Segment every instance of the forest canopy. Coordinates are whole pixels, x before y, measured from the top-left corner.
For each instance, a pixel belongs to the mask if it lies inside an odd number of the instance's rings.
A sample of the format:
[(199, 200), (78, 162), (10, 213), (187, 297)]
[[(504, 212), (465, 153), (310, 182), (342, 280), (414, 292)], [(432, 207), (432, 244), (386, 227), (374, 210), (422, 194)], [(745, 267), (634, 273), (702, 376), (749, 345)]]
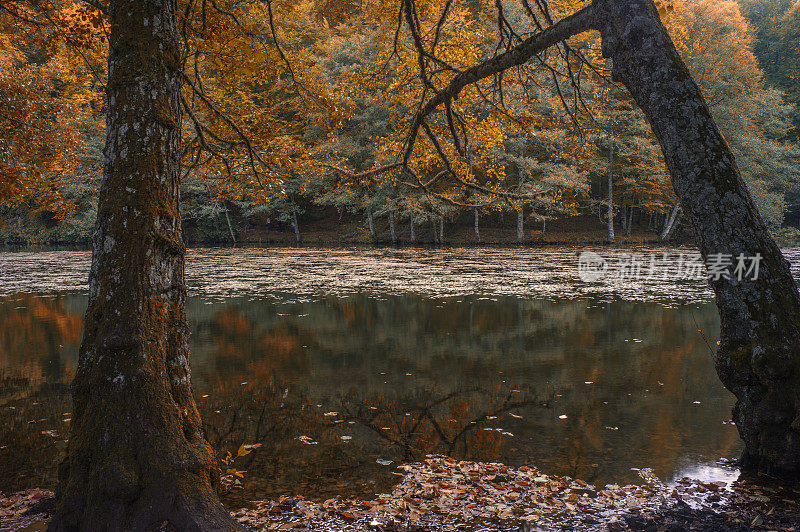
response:
[[(417, 223), (441, 224), (473, 213), (512, 213), (543, 229), (546, 220), (579, 214), (609, 215), (629, 226), (634, 215), (667, 218), (678, 208), (661, 151), (644, 116), (625, 89), (610, 81), (610, 62), (601, 57), (598, 34), (580, 34), (525, 64), (466, 88), (449, 107), (426, 123), (430, 130), (416, 140), (406, 167), (383, 172), (372, 171), (392, 164), (403, 151), (415, 105), (462, 70), (531, 35), (527, 2), (492, 2), (485, 0), (417, 1), (413, 26), (398, 23), (398, 4), (373, 0), (361, 2), (244, 2), (225, 0), (208, 10), (187, 10), (182, 25), (188, 56), (183, 93), (184, 125), (183, 218), (209, 240), (236, 240), (242, 227), (271, 220), (297, 231), (308, 209), (321, 208), (362, 218), (374, 235), (373, 219), (380, 217)], [(102, 14), (81, 1), (44, 1), (38, 9), (6, 2), (0, 10), (0, 208), (0, 238), (6, 241), (87, 241), (93, 227), (102, 162), (108, 22)], [(800, 214), (800, 148), (798, 144), (798, 4), (785, 0), (677, 0), (662, 10), (662, 19), (709, 104), (764, 220), (773, 231), (796, 224)], [(549, 2), (551, 20), (576, 11), (584, 2), (561, 0)], [(436, 54), (419, 55), (419, 42)], [(613, 199), (609, 210), (608, 179), (612, 179)], [(430, 63), (422, 76), (419, 57)], [(451, 137), (462, 142), (434, 142)]]

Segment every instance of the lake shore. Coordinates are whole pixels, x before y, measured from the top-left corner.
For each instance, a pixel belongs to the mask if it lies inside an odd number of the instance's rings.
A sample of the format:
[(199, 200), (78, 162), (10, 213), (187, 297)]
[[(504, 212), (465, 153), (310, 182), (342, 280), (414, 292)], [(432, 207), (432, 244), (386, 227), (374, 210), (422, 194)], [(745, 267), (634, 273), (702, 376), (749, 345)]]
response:
[[(255, 501), (247, 508), (232, 511), (232, 515), (247, 528), (258, 530), (300, 530), (333, 531), (353, 530), (394, 532), (471, 530), (479, 531), (544, 530), (618, 531), (683, 530), (795, 530), (800, 520), (800, 487), (782, 485), (761, 477), (741, 477), (733, 483), (707, 482), (685, 478), (665, 485), (648, 470), (641, 470), (642, 483), (598, 488), (578, 479), (547, 475), (532, 467), (515, 468), (497, 463), (458, 461), (448, 457), (431, 455), (423, 461), (399, 466), (405, 473), (391, 492), (366, 500), (337, 497), (316, 501), (297, 496), (284, 496), (277, 500)], [(0, 493), (0, 526), (5, 530), (38, 530), (44, 526), (53, 508), (53, 493), (47, 490), (31, 489), (4, 497)]]
[[(371, 234), (365, 221), (357, 216), (347, 215), (339, 219), (327, 217), (309, 219), (299, 225), (299, 239), (289, 224), (277, 223), (242, 224), (231, 237), (229, 231), (220, 232), (214, 236), (191, 225), (184, 226), (184, 239), (189, 246), (324, 246), (330, 247), (351, 246), (430, 246), (453, 247), (488, 246), (517, 246), (590, 245), (594, 246), (613, 245), (619, 246), (656, 245), (691, 243), (691, 236), (679, 228), (668, 241), (660, 239), (658, 227), (633, 224), (630, 233), (617, 225), (614, 242), (609, 241), (607, 225), (596, 216), (584, 215), (553, 219), (546, 222), (525, 223), (522, 240), (518, 238), (516, 220), (510, 216), (492, 215), (483, 220), (476, 235), (474, 224), (461, 220), (445, 222), (443, 239), (440, 224), (416, 223), (413, 237), (408, 220), (398, 221), (395, 228), (395, 239), (393, 243), (387, 219), (375, 217), (373, 226), (375, 235)], [(50, 235), (38, 234), (34, 236), (12, 238), (7, 234), (5, 242), (0, 242), (0, 250), (34, 245), (86, 249), (91, 245), (89, 233), (81, 240), (66, 240)]]

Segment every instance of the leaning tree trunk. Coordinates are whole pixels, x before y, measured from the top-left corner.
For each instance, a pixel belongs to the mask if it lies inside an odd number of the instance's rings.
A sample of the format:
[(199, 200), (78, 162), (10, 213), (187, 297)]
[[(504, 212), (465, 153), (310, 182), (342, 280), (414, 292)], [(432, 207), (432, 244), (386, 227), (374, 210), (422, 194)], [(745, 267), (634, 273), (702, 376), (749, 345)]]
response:
[(659, 238), (662, 240), (666, 240), (670, 237), (676, 222), (680, 209), (680, 202), (676, 202), (671, 210), (669, 215), (666, 219), (665, 224), (663, 228)]
[(112, 5), (109, 62), (107, 132), (104, 167), (89, 280), (89, 301), (76, 377), (73, 383), (73, 415), (66, 459), (61, 463), (55, 512), (50, 525), (51, 530), (154, 530), (166, 523), (177, 530), (230, 530), (237, 526), (216, 495), (219, 471), (213, 450), (203, 436), (200, 417), (192, 396), (188, 354), (189, 329), (185, 313), (184, 248), (180, 227), (179, 192), (181, 153), (181, 55), (176, 17), (178, 0), (116, 0)]
[(228, 210), (227, 206), (223, 203), (222, 205), (226, 220), (227, 225), (232, 242), (235, 246), (236, 240), (235, 236), (230, 219)]
[(769, 234), (745, 186), (730, 150), (715, 124), (706, 102), (668, 35), (651, 0), (595, 0), (594, 28), (601, 32), (604, 56), (613, 58), (613, 77), (625, 85), (644, 112), (662, 148), (683, 212), (693, 227), (703, 257), (707, 261), (731, 256), (735, 265), (739, 256), (761, 257), (758, 278), (710, 277), (721, 319), (721, 341), (715, 356), (716, 369), (723, 383), (737, 398), (733, 416), (746, 448), (742, 462), (745, 467), (767, 473), (800, 477), (800, 296), (786, 260)]

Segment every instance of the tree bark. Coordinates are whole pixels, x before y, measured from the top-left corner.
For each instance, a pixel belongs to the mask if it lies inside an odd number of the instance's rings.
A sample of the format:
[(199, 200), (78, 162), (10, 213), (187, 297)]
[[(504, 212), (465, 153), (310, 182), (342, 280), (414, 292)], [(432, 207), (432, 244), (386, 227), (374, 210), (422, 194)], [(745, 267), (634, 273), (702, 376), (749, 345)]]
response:
[(445, 243), (444, 229), (445, 225), (444, 222), (444, 218), (445, 217), (441, 216), (439, 222), (440, 222), (439, 241), (440, 245)]
[(193, 400), (188, 359), (188, 326), (185, 312), (184, 247), (180, 228), (179, 187), (181, 157), (181, 118), (180, 99), (182, 63), (176, 16), (178, 0), (118, 0), (111, 3), (107, 130), (104, 165), (89, 281), (89, 301), (76, 377), (73, 383), (73, 412), (67, 456), (60, 466), (55, 510), (50, 530), (154, 530), (166, 523), (179, 530), (229, 530), (239, 528), (218, 499), (219, 470), (215, 454), (203, 436), (200, 416)]
[(410, 217), (410, 240), (413, 244), (416, 240), (416, 237), (414, 223), (414, 218), (413, 211), (409, 211)]
[(479, 216), (478, 209), (474, 207), (474, 228), (475, 236), (477, 241), (480, 242), (479, 221)]
[(602, 34), (603, 55), (613, 59), (613, 77), (625, 85), (644, 112), (662, 148), (682, 208), (697, 237), (700, 250), (705, 260), (718, 254), (761, 258), (758, 279), (739, 280), (736, 276), (710, 278), (721, 320), (721, 341), (715, 356), (716, 369), (723, 383), (737, 397), (733, 417), (745, 445), (742, 466), (766, 473), (797, 478), (800, 473), (800, 297), (787, 262), (770, 236), (745, 186), (728, 145), (716, 126), (706, 103), (665, 29), (652, 0), (595, 0), (595, 26)]

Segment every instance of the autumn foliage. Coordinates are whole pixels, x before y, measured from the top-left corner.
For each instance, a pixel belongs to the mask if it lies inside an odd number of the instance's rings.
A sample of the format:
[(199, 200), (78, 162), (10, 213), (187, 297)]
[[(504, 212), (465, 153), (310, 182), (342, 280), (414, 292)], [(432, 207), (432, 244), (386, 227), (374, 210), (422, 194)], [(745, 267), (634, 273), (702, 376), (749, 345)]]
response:
[[(309, 205), (331, 206), (369, 217), (382, 216), (436, 224), (473, 208), (483, 212), (517, 211), (536, 224), (553, 217), (589, 212), (605, 217), (605, 175), (613, 174), (616, 212), (663, 215), (676, 204), (663, 159), (646, 121), (625, 91), (609, 81), (609, 64), (600, 55), (599, 35), (581, 34), (528, 63), (468, 87), (421, 132), (405, 166), (377, 172), (402, 158), (416, 107), (462, 71), (536, 32), (538, 24), (562, 18), (586, 4), (577, 0), (550, 0), (548, 13), (528, 11), (521, 5), (483, 0), (416, 1), (416, 19), (403, 20), (399, 2), (274, 1), (249, 3), (224, 0), (183, 4), (180, 22), (185, 45), (184, 130), (186, 220), (226, 218), (230, 235), (235, 241), (236, 221), (263, 213), (295, 227)], [(104, 15), (87, 1), (51, 0), (44, 2), (14, 2), (0, 10), (0, 196), (3, 221), (22, 223), (38, 213), (73, 223), (73, 233), (88, 232), (89, 222), (74, 223), (76, 215), (91, 216), (101, 167), (108, 26)], [(797, 209), (800, 149), (786, 139), (793, 135), (792, 85), (779, 81), (787, 97), (766, 78), (757, 52), (764, 46), (764, 21), (788, 21), (798, 10), (771, 1), (772, 14), (756, 13), (753, 1), (661, 0), (655, 4), (732, 147), (763, 216), (774, 229), (782, 224), (785, 214)], [(796, 50), (797, 35), (783, 22), (782, 33), (773, 39), (781, 50)], [(611, 169), (607, 161), (610, 149), (616, 153)], [(791, 69), (781, 79), (795, 79)]]

